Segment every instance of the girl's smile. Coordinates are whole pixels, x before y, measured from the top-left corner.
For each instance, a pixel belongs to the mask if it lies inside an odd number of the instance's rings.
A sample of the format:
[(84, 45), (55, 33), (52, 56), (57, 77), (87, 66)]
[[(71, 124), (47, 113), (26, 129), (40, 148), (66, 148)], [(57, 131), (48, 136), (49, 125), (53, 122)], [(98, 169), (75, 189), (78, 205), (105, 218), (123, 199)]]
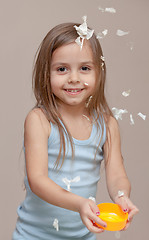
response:
[(74, 88), (70, 89), (63, 89), (68, 93), (66, 94), (75, 95), (79, 94), (84, 90), (79, 88), (72, 89)]
[(82, 51), (76, 43), (72, 43), (62, 46), (55, 50), (52, 56), (51, 67), (51, 74), (50, 78), (52, 91), (55, 96), (57, 101), (61, 104), (65, 105), (78, 106), (85, 106), (85, 103), (89, 96), (92, 95), (95, 89), (96, 79), (96, 73), (93, 58), (92, 51), (88, 42), (85, 42)]

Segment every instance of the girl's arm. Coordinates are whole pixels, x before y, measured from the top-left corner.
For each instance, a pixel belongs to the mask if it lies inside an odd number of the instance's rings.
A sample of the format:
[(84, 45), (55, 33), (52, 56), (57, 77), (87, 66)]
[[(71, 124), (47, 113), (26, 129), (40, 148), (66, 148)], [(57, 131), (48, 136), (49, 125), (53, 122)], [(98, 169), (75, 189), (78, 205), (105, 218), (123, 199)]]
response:
[[(126, 227), (127, 228), (132, 218), (138, 211), (138, 210), (135, 205), (131, 202), (129, 198), (131, 189), (131, 186), (129, 181), (124, 167), (123, 160), (121, 153), (121, 147), (119, 130), (117, 121), (112, 117), (110, 117), (108, 125), (109, 129), (108, 135), (107, 136), (107, 140), (104, 146), (105, 158), (107, 159), (105, 164), (106, 168), (106, 178), (108, 191), (111, 198), (115, 203), (119, 204), (124, 212), (128, 212), (129, 214), (129, 222)], [(122, 191), (124, 192), (124, 196), (122, 197), (118, 197), (118, 191)]]
[(93, 224), (94, 221), (105, 227), (105, 223), (99, 219), (96, 214), (99, 210), (95, 203), (92, 200), (86, 199), (77, 195), (67, 191), (58, 185), (48, 177), (48, 138), (50, 134), (50, 125), (43, 113), (40, 109), (35, 109), (30, 112), (27, 117), (25, 121), (24, 132), (25, 156), (26, 160), (26, 167), (27, 175), (30, 187), (33, 193), (35, 194), (45, 201), (56, 206), (74, 211), (79, 212), (83, 222), (89, 230), (95, 233), (99, 233), (103, 231)]

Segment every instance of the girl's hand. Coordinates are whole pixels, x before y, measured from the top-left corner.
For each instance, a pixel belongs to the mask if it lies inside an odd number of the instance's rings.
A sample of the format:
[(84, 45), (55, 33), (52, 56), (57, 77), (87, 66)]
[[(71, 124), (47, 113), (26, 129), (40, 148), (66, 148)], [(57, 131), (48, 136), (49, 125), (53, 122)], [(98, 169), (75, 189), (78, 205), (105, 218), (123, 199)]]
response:
[(115, 203), (119, 205), (122, 209), (124, 212), (128, 212), (128, 218), (125, 228), (122, 230), (126, 230), (129, 226), (132, 220), (134, 215), (138, 213), (139, 210), (138, 209), (131, 201), (128, 197), (124, 195), (125, 196), (119, 197), (117, 196), (115, 200)]
[(104, 230), (96, 225), (95, 222), (99, 224), (104, 227), (106, 227), (106, 223), (101, 220), (98, 216), (100, 215), (99, 210), (99, 209), (93, 200), (83, 199), (83, 201), (81, 201), (79, 208), (80, 218), (81, 216), (82, 221), (86, 227), (87, 227), (90, 232), (96, 233), (100, 233), (104, 231)]

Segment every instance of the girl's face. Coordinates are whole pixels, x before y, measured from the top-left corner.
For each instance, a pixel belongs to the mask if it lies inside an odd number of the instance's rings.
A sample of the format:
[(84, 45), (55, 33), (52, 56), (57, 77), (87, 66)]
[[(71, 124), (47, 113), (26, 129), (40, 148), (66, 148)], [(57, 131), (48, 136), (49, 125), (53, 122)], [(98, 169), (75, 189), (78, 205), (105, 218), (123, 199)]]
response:
[(85, 103), (88, 97), (93, 94), (95, 90), (96, 80), (96, 71), (93, 59), (92, 51), (87, 41), (85, 40), (81, 51), (79, 45), (75, 43), (71, 43), (60, 47), (55, 50), (52, 56), (51, 67), (51, 73), (50, 77), (52, 92), (56, 97), (57, 102), (66, 106), (81, 106), (85, 107)]

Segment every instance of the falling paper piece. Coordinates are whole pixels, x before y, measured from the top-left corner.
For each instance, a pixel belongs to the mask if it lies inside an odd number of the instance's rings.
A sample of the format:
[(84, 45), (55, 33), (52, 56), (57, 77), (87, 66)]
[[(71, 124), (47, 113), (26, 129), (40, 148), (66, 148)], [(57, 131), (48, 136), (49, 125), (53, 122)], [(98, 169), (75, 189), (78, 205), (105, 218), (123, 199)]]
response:
[(79, 36), (75, 41), (80, 47), (81, 51), (82, 50), (84, 39), (82, 37), (82, 42), (80, 37)]
[(112, 8), (104, 8), (106, 9), (99, 7), (98, 9), (102, 12), (116, 13), (116, 9), (111, 7)]
[(106, 11), (103, 9), (105, 8), (98, 7), (98, 9), (102, 12)]
[(108, 30), (106, 29), (101, 32), (97, 34), (97, 39), (101, 39), (105, 37), (108, 33)]
[(53, 223), (53, 227), (57, 230), (55, 231), (59, 231), (59, 226), (58, 219), (55, 219)]
[(131, 113), (130, 116), (130, 124), (133, 125), (134, 125), (134, 121)]
[(105, 12), (114, 13), (116, 13), (116, 9), (114, 8), (105, 8)]
[(66, 178), (63, 178), (62, 181), (66, 184), (68, 192), (69, 191), (71, 191), (71, 186), (70, 188), (71, 184), (71, 183), (75, 182), (79, 182), (80, 180), (80, 176), (79, 176), (75, 177), (75, 178), (70, 180)]
[(88, 198), (96, 203), (96, 199), (93, 197), (91, 196)]
[(127, 113), (129, 112), (125, 109), (124, 110), (122, 109), (118, 109), (114, 107), (112, 109), (114, 115), (117, 120), (120, 119), (122, 120), (122, 114)]
[[(87, 24), (87, 16), (83, 16), (83, 22), (84, 20), (83, 24), (79, 25), (79, 27), (78, 27), (75, 25), (74, 27), (76, 30), (79, 36), (75, 41), (80, 47), (80, 49), (82, 49), (84, 40), (85, 39), (89, 40), (92, 36), (94, 32), (94, 30), (92, 30), (88, 29)], [(82, 38), (82, 42), (81, 40)]]
[(104, 36), (107, 35), (108, 31), (107, 29), (103, 30), (102, 32)]
[(120, 190), (118, 192), (118, 196), (119, 198), (124, 196), (124, 192)]
[(121, 94), (125, 97), (128, 97), (130, 94), (131, 90), (130, 89), (126, 91), (121, 92), (123, 93)]
[(121, 235), (120, 231), (116, 231), (115, 233), (115, 237), (116, 239), (120, 239)]
[(146, 115), (145, 115), (140, 112), (139, 111), (138, 116), (140, 116), (144, 121), (146, 119)]
[(102, 61), (105, 61), (105, 58), (106, 57), (102, 56), (100, 57)]
[(125, 32), (119, 29), (118, 29), (116, 33), (116, 35), (121, 36), (123, 36), (129, 34), (129, 32)]
[(85, 117), (89, 122), (90, 120), (88, 116), (87, 118), (87, 116), (83, 114), (82, 116)]
[(130, 48), (131, 52), (134, 48), (134, 42), (130, 42), (128, 44), (127, 42), (127, 46)]

